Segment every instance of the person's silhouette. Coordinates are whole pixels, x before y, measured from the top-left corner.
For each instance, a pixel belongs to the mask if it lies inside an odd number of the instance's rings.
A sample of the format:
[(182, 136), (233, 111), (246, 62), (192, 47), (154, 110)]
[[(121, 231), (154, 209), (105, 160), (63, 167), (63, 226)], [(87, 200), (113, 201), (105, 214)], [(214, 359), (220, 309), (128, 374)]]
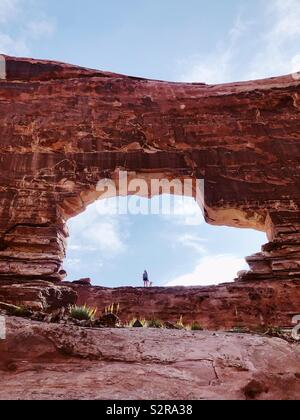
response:
[(145, 270), (143, 274), (143, 279), (145, 289), (147, 287), (149, 287), (149, 279), (148, 272)]

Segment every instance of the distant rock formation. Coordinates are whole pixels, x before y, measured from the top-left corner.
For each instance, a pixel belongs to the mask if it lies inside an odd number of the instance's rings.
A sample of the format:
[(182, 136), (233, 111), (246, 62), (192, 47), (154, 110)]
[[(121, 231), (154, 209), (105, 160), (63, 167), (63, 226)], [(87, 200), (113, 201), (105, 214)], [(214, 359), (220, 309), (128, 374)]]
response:
[(84, 286), (91, 286), (92, 284), (92, 282), (90, 278), (82, 278), (84, 279), (80, 279), (72, 282), (72, 284)]
[(220, 330), (243, 327), (255, 329), (273, 327), (293, 327), (292, 321), (293, 317), (300, 314), (300, 280), (292, 280), (288, 281), (255, 281), (232, 283), (217, 286), (201, 287), (147, 288), (147, 289), (127, 287), (110, 289), (101, 287), (84, 287), (72, 286), (78, 295), (78, 304), (87, 304), (91, 307), (97, 307), (100, 312), (113, 303), (119, 304), (119, 316), (123, 322), (130, 321), (136, 318), (149, 320), (154, 319), (169, 322), (178, 322), (182, 315), (185, 324), (196, 322), (203, 328), (211, 330)]

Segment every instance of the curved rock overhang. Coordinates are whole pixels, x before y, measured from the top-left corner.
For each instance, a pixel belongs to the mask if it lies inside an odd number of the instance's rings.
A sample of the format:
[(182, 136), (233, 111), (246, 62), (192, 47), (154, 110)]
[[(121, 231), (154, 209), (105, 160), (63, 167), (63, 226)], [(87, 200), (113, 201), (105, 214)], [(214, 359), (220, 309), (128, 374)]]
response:
[(171, 179), (176, 178), (205, 179), (204, 210), (206, 221), (211, 224), (250, 228), (266, 231), (271, 242), (264, 247), (261, 253), (247, 259), (252, 270), (241, 279), (300, 279), (300, 78), (294, 75), (256, 81), (218, 85), (174, 83), (150, 80), (87, 69), (55, 62), (0, 56), (0, 278), (19, 278), (59, 279), (65, 252), (67, 232), (65, 225), (68, 218), (74, 216), (99, 197), (96, 187), (99, 180), (114, 178), (119, 171), (127, 171), (149, 180), (159, 175)]

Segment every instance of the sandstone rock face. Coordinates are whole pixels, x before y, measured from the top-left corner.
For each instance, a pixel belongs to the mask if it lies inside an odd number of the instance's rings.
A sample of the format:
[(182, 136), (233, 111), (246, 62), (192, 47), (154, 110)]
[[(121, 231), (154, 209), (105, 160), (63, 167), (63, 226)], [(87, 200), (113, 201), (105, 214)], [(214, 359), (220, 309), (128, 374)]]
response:
[(183, 322), (189, 324), (196, 320), (204, 329), (221, 330), (237, 327), (259, 328), (264, 327), (292, 327), (292, 320), (294, 316), (300, 314), (300, 281), (283, 281), (279, 282), (258, 281), (254, 282), (241, 282), (210, 287), (168, 288), (150, 288), (146, 289), (126, 288), (111, 289), (98, 287), (71, 286), (77, 291), (79, 304), (87, 304), (91, 307), (97, 307), (100, 313), (108, 306), (113, 303), (120, 304), (119, 316), (123, 322), (129, 321), (135, 318), (176, 322), (183, 316)]
[(42, 311), (49, 312), (75, 304), (77, 300), (77, 293), (69, 287), (63, 286), (57, 286), (45, 281), (39, 281), (20, 283), (15, 283), (11, 281), (2, 281), (0, 285), (0, 302), (2, 302), (38, 311)]
[(86, 330), (76, 327), (29, 322), (25, 320), (10, 318), (7, 321), (8, 332), (6, 341), (0, 341), (0, 399), (26, 399), (30, 400), (69, 399), (127, 399), (182, 400), (217, 399), (298, 400), (300, 396), (300, 357), (299, 346), (291, 345), (281, 340), (249, 335), (199, 332), (192, 333), (181, 331), (137, 329), (105, 330)]
[(95, 187), (100, 179), (114, 179), (121, 169), (150, 181), (153, 177), (205, 179), (204, 207), (207, 223), (258, 229), (268, 233), (271, 242), (257, 255), (248, 259), (252, 271), (240, 280), (277, 279), (300, 279), (299, 245), (300, 241), (300, 185), (300, 80), (289, 76), (257, 81), (212, 86), (203, 84), (189, 84), (154, 81), (85, 69), (59, 63), (2, 56), (6, 75), (0, 84), (0, 278), (59, 280), (65, 252), (67, 232), (65, 226), (67, 219), (83, 211), (88, 204), (100, 197)]
[(87, 286), (91, 286), (91, 284), (92, 282), (90, 278), (86, 278), (78, 280), (71, 282), (76, 285)]

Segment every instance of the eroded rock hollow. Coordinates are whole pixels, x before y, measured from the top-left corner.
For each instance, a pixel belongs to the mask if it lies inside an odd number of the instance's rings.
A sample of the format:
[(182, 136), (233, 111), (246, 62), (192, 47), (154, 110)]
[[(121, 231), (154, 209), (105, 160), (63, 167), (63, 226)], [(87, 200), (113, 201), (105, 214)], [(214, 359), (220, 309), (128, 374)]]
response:
[(114, 178), (121, 169), (149, 180), (154, 177), (205, 179), (204, 209), (206, 221), (210, 224), (252, 228), (267, 232), (270, 241), (259, 254), (248, 258), (251, 271), (242, 275), (240, 280), (279, 280), (300, 279), (300, 82), (298, 77), (288, 76), (258, 81), (221, 85), (189, 84), (154, 81), (86, 69), (54, 62), (1, 56), (0, 107), (0, 280), (60, 280), (67, 237), (66, 222), (99, 197), (96, 186), (100, 179)]

